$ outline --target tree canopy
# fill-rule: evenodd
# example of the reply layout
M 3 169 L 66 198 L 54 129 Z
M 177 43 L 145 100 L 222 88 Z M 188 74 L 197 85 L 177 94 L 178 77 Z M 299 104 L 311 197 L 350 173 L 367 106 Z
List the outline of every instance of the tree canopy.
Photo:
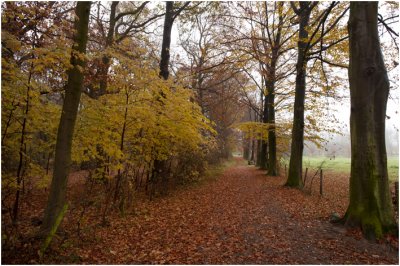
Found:
M 212 168 L 239 153 L 247 162 L 267 171 L 268 178 L 285 176 L 287 186 L 304 191 L 307 171 L 303 166 L 303 150 L 308 147 L 332 152 L 328 142 L 349 134 L 341 116 L 341 106 L 349 106 L 351 142 L 350 204 L 347 212 L 341 221 L 346 225 L 359 227 L 370 238 L 382 238 L 385 233 L 394 233 L 396 226 L 391 200 L 386 158 L 385 121 L 389 119 L 386 106 L 398 104 L 398 2 L 377 3 L 319 2 L 306 1 L 294 2 L 131 2 L 76 2 L 1 2 L 2 27 L 1 42 L 2 55 L 1 74 L 2 122 L 2 224 L 8 244 L 12 245 L 24 213 L 21 204 L 28 201 L 31 191 L 44 191 L 46 202 L 42 202 L 41 229 L 36 232 L 42 238 L 41 255 L 46 250 L 69 205 L 73 208 L 82 208 L 78 224 L 79 231 L 87 209 L 95 208 L 104 227 L 110 223 L 108 216 L 115 212 L 123 216 L 133 208 L 140 192 L 151 200 L 165 194 L 181 185 L 200 181 Z M 82 185 L 88 198 L 71 205 L 72 174 L 83 174 Z M 373 196 L 377 199 L 366 207 L 364 200 Z M 364 23 L 371 29 L 361 33 Z M 356 61 L 365 57 L 367 62 Z

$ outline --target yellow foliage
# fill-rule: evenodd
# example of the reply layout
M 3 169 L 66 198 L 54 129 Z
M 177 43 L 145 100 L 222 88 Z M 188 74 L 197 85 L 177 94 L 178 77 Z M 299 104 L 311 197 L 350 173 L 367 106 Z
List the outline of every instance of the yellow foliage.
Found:
M 203 149 L 211 143 L 215 132 L 209 120 L 201 114 L 200 106 L 190 101 L 192 92 L 173 82 L 160 79 L 157 72 L 149 67 L 132 64 L 125 64 L 125 58 L 116 57 L 115 62 L 114 74 L 111 78 L 108 89 L 111 93 L 95 101 L 84 95 L 81 100 L 81 105 L 75 130 L 75 136 L 73 144 L 73 161 L 79 163 L 84 161 L 97 160 L 105 162 L 115 171 L 122 168 L 122 163 L 134 163 L 147 162 L 157 159 L 162 160 L 186 151 L 193 152 Z M 121 141 L 123 141 L 123 150 L 121 150 Z

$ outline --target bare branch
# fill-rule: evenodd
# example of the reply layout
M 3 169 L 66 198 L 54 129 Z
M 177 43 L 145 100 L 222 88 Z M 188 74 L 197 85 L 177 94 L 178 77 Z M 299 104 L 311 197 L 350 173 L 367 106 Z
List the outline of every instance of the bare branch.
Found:
M 174 13 L 172 17 L 172 21 L 174 21 L 179 14 L 190 4 L 190 1 L 186 2 L 185 3 L 185 4 L 176 11 Z M 196 5 L 197 6 L 200 4 Z
M 150 1 L 146 1 L 144 2 L 136 9 L 131 11 L 123 12 L 119 13 L 116 17 L 115 20 L 117 21 L 123 17 L 129 15 L 135 15 L 141 12 L 144 8 L 149 2 Z
M 323 58 L 324 57 L 318 56 L 314 56 L 316 57 L 312 57 L 308 58 L 311 60 L 312 59 L 320 60 L 322 62 L 332 66 L 341 68 L 348 69 L 348 65 L 338 64 L 340 63 L 335 63 Z
M 316 51 L 310 52 L 309 51 L 308 56 L 312 56 L 316 54 L 318 54 L 322 51 L 324 51 L 337 44 L 343 41 L 348 39 L 349 37 L 348 35 L 331 43 L 327 45 Z
M 393 34 L 397 37 L 399 37 L 399 34 L 397 33 L 390 27 L 388 25 L 379 13 L 378 16 L 378 21 L 384 25 L 384 26 L 387 30 L 389 32 Z

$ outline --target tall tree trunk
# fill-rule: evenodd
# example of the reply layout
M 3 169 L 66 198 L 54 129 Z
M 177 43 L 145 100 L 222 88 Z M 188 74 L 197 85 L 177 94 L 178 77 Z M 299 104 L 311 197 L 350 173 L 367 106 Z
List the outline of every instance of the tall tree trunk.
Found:
M 21 187 L 21 183 L 23 180 L 23 171 L 22 171 L 25 154 L 24 149 L 25 146 L 26 128 L 30 104 L 30 98 L 31 84 L 33 64 L 32 63 L 31 68 L 29 74 L 26 95 L 26 103 L 22 125 L 21 132 L 20 144 L 19 153 L 19 161 L 17 171 L 16 181 L 17 187 L 15 199 L 13 207 L 12 223 L 15 225 L 17 224 L 19 207 L 19 202 Z
M 287 186 L 299 188 L 303 187 L 302 178 L 302 163 L 304 135 L 304 107 L 306 83 L 306 72 L 307 62 L 306 51 L 308 35 L 307 29 L 310 17 L 311 11 L 309 7 L 310 3 L 308 2 L 300 2 L 299 25 L 298 55 L 296 69 L 296 80 L 294 110 L 292 134 L 291 153 L 290 158 L 288 178 L 286 184 Z
M 255 164 L 255 160 L 256 144 L 255 135 L 253 131 L 250 137 L 250 156 L 249 160 L 254 164 Z M 253 118 L 254 122 L 257 122 L 257 114 L 253 109 L 250 113 L 250 115 L 252 111 L 254 113 L 254 117 Z M 249 120 L 252 121 L 252 119 Z
M 283 24 L 283 19 L 282 14 L 283 13 L 279 12 L 279 21 L 277 26 L 277 30 L 274 41 L 271 48 L 272 52 L 271 57 L 271 61 L 268 75 L 269 77 L 267 91 L 268 89 L 268 125 L 269 123 L 268 140 L 269 151 L 268 158 L 268 175 L 273 176 L 278 175 L 277 166 L 276 143 L 276 138 L 275 115 L 275 94 L 276 72 L 276 68 L 280 53 L 279 52 L 281 44 L 281 35 Z M 275 5 L 275 10 L 283 8 L 284 2 L 278 2 L 278 9 Z
M 171 33 L 174 20 L 174 16 L 173 9 L 174 2 L 169 0 L 166 4 L 166 10 L 164 23 L 163 36 L 161 53 L 160 70 L 159 74 L 164 80 L 168 80 L 169 74 L 170 47 L 171 37 Z M 166 164 L 166 160 L 161 160 L 155 159 L 154 163 L 151 180 L 155 182 L 160 174 L 164 179 L 166 174 L 162 173 L 165 168 Z M 164 97 L 161 91 L 159 96 Z
M 259 164 L 260 169 L 266 170 L 267 169 L 268 151 L 268 140 L 265 139 L 265 137 L 269 138 L 268 137 L 268 132 L 266 132 L 267 136 L 264 136 L 263 135 L 263 140 L 261 141 L 260 160 L 260 166 Z M 268 90 L 268 82 L 267 78 L 269 77 L 264 77 L 265 87 L 265 91 L 263 94 L 264 99 L 263 103 L 263 107 L 262 118 L 261 120 L 264 124 L 268 123 L 268 103 L 269 99 Z
M 108 73 L 110 66 L 110 56 L 106 53 L 102 58 L 102 64 L 99 69 L 100 73 L 100 78 L 99 89 L 97 93 L 95 93 L 95 98 L 99 97 L 107 93 L 108 81 Z M 105 46 L 105 50 L 110 47 L 112 46 L 114 39 L 114 35 L 116 20 L 116 10 L 117 6 L 119 3 L 119 1 L 113 1 L 111 5 L 110 18 L 110 22 L 109 29 L 107 33 L 106 41 Z
M 385 122 L 387 101 L 389 92 L 389 82 L 381 51 L 377 26 L 378 2 L 350 2 L 350 17 L 348 26 L 350 45 L 350 55 L 349 74 L 351 101 L 351 114 L 350 118 L 351 132 L 351 155 L 350 202 L 345 217 L 346 225 L 361 227 L 365 236 L 370 239 L 379 238 L 385 233 L 397 228 L 394 221 L 389 187 L 387 167 L 387 159 L 385 143 Z
M 121 133 L 120 146 L 120 150 L 123 154 L 124 150 L 124 142 L 126 130 L 128 113 L 129 97 L 128 89 L 126 89 L 125 92 L 126 93 L 125 96 L 126 96 L 125 103 L 124 120 L 122 129 Z M 120 186 L 122 175 L 121 169 L 118 169 L 118 173 L 116 178 L 116 182 L 114 195 L 113 202 L 115 203 L 118 197 L 120 190 Z
M 26 162 L 26 145 L 25 141 L 26 133 L 26 128 L 28 119 L 28 115 L 30 110 L 30 101 L 31 97 L 30 95 L 31 89 L 32 73 L 34 65 L 31 62 L 28 78 L 26 96 L 26 104 L 22 123 L 20 143 L 19 154 L 19 161 L 17 171 L 16 181 L 17 187 L 15 199 L 13 207 L 12 220 L 13 225 L 16 225 L 18 220 L 19 202 L 21 188 L 21 184 L 23 181 L 23 177 L 24 173 L 23 169 L 24 157 Z M 32 49 L 35 50 L 36 42 L 36 37 L 37 29 L 35 25 L 33 37 Z M 32 55 L 31 59 L 34 59 L 34 55 Z
M 50 192 L 45 211 L 43 223 L 40 230 L 42 236 L 48 235 L 55 225 L 65 205 L 66 197 L 67 181 L 71 163 L 71 152 L 74 128 L 78 110 L 83 83 L 83 74 L 82 70 L 85 66 L 85 61 L 78 55 L 86 53 L 86 48 L 88 36 L 88 27 L 91 2 L 78 2 L 75 11 L 77 17 L 75 21 L 75 34 L 74 38 L 73 51 L 71 55 L 71 62 L 72 68 L 68 70 L 68 81 L 66 85 L 65 97 L 58 129 L 55 153 L 54 169 Z
M 204 91 L 203 86 L 204 76 L 202 72 L 200 71 L 199 70 L 196 76 L 196 83 L 195 81 L 196 86 L 195 87 L 198 93 L 198 102 L 200 106 L 202 114 L 205 115 L 206 112 L 204 102 Z M 202 69 L 204 62 L 204 58 L 202 55 L 199 60 L 199 63 L 197 67 L 198 69 Z
M 269 82 L 268 91 L 268 119 L 267 123 L 269 124 L 268 135 L 268 170 L 267 174 L 272 176 L 276 176 L 277 175 L 277 171 L 276 164 L 277 166 L 276 148 L 276 144 L 275 121 L 275 82 L 274 78 Z
M 242 157 L 244 160 L 248 160 L 249 158 L 250 153 L 249 146 L 249 139 L 245 136 L 243 136 L 243 152 Z
M 260 167 L 261 163 L 262 153 L 261 154 L 262 146 L 262 140 L 258 139 L 257 142 L 257 151 L 256 166 L 259 167 Z M 264 93 L 262 90 L 260 93 L 260 98 L 261 106 L 260 110 L 263 110 L 264 94 Z M 258 121 L 262 122 L 262 114 L 261 111 L 259 117 Z M 261 84 L 263 84 L 263 75 L 262 77 Z
M 267 170 L 268 168 L 267 174 L 273 176 L 277 176 L 277 162 L 276 149 L 275 116 L 275 88 L 276 74 L 275 76 L 276 68 L 276 64 L 278 56 L 277 49 L 272 49 L 274 50 L 272 55 L 271 64 L 269 68 L 268 79 L 266 83 L 268 94 L 266 104 L 268 109 L 267 113 L 268 133 L 268 161 Z M 280 37 L 280 30 L 279 35 Z
M 252 146 L 251 145 L 252 134 L 243 134 L 243 159 L 250 161 L 251 159 Z M 252 110 L 249 106 L 248 111 L 249 117 L 249 121 L 252 121 Z
M 254 165 L 254 159 L 256 158 L 254 158 L 256 146 L 256 142 L 253 138 L 251 141 L 251 150 L 250 161 L 253 162 Z
M 160 71 L 160 76 L 167 80 L 169 76 L 169 69 L 170 51 L 171 33 L 174 20 L 174 16 L 173 9 L 174 2 L 173 1 L 169 1 L 167 2 L 166 3 L 166 12 L 165 16 L 163 33 L 162 48 L 161 52 Z
M 263 138 L 261 142 L 260 161 L 260 163 L 259 167 L 264 170 L 267 169 L 268 145 L 268 140 L 265 140 L 265 136 L 263 136 Z M 269 96 L 265 94 L 264 99 L 263 114 L 262 121 L 263 123 L 267 123 L 268 121 L 268 104 Z

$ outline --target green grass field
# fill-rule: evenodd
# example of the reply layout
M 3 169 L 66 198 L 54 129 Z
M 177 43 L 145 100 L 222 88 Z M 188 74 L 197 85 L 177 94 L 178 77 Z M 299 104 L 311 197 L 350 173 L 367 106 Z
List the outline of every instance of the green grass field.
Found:
M 313 169 L 318 168 L 322 163 L 322 169 L 330 171 L 338 172 L 343 173 L 350 173 L 351 162 L 350 158 L 342 157 L 336 157 L 335 159 L 331 159 L 327 157 L 322 157 L 324 156 L 319 157 L 303 156 L 303 168 L 307 167 Z M 388 157 L 388 169 L 389 179 L 392 181 L 398 180 L 399 176 L 399 157 Z

